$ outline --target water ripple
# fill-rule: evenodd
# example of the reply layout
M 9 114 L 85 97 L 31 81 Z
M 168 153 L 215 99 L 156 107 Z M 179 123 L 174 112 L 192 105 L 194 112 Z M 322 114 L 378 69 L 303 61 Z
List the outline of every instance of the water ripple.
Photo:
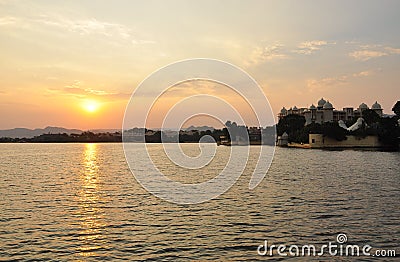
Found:
M 244 174 L 230 190 L 218 198 L 199 205 L 175 205 L 161 200 L 146 192 L 135 180 L 126 167 L 121 144 L 1 144 L 0 157 L 0 215 L 0 257 L 5 260 L 22 260 L 93 261 L 102 260 L 155 261 L 200 260 L 235 261 L 282 260 L 281 256 L 263 257 L 257 255 L 257 247 L 266 240 L 273 244 L 325 244 L 329 241 L 335 241 L 337 233 L 346 233 L 350 243 L 367 244 L 379 248 L 399 248 L 400 223 L 400 182 L 399 153 L 349 151 L 295 150 L 278 148 L 271 169 L 262 183 L 252 191 L 247 188 L 254 163 L 250 162 Z M 167 162 L 160 152 L 161 145 L 150 145 L 150 152 L 156 164 L 171 177 L 189 183 L 214 176 L 217 171 L 223 168 L 229 151 L 227 147 L 218 147 L 216 157 L 205 169 L 189 173 Z M 187 144 L 185 150 L 197 150 L 197 145 Z M 308 261 L 308 258 L 285 258 L 294 261 Z M 332 257 L 318 257 L 318 261 L 330 261 Z M 346 261 L 354 259 L 336 257 L 336 261 Z M 371 261 L 368 257 L 360 257 L 356 260 Z

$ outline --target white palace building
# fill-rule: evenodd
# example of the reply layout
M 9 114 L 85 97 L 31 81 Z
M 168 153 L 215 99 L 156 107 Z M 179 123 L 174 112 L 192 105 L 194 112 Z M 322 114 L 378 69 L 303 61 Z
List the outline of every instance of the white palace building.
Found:
M 362 117 L 362 111 L 370 108 L 364 103 L 360 104 L 357 109 L 350 107 L 346 107 L 341 110 L 336 110 L 330 102 L 324 100 L 322 97 L 318 102 L 316 107 L 313 103 L 309 108 L 298 108 L 295 106 L 292 108 L 287 109 L 283 107 L 278 115 L 279 119 L 291 114 L 295 114 L 304 116 L 306 120 L 306 125 L 313 123 L 334 122 L 341 120 L 345 121 L 355 119 Z M 383 110 L 378 102 L 375 102 L 371 107 L 378 115 L 383 116 Z

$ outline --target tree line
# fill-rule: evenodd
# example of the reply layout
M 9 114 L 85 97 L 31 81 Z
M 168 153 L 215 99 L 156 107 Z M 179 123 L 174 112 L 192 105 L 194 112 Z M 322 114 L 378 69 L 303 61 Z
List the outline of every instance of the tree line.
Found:
M 232 125 L 228 120 L 229 126 L 228 128 L 200 131 L 196 130 L 188 131 L 180 131 L 174 135 L 170 136 L 163 134 L 163 131 L 140 128 L 135 128 L 124 131 L 125 136 L 124 140 L 128 142 L 144 142 L 143 139 L 147 143 L 171 143 L 179 141 L 181 143 L 198 143 L 203 138 L 202 142 L 216 143 L 220 141 L 221 137 L 224 137 L 230 141 L 230 133 L 234 137 L 241 135 L 248 134 L 248 130 L 245 126 L 238 128 L 234 121 Z M 106 133 L 95 133 L 88 131 L 79 134 L 69 134 L 65 133 L 55 134 L 48 133 L 33 137 L 34 138 L 16 138 L 4 137 L 0 138 L 0 143 L 70 143 L 79 142 L 83 143 L 98 142 L 122 142 L 122 132 Z M 269 137 L 266 140 L 266 144 L 272 144 L 267 141 L 275 141 L 275 127 L 268 127 L 264 129 L 260 129 L 264 137 Z M 261 141 L 261 133 L 258 135 L 251 135 L 249 139 Z M 207 139 L 204 139 L 205 135 Z

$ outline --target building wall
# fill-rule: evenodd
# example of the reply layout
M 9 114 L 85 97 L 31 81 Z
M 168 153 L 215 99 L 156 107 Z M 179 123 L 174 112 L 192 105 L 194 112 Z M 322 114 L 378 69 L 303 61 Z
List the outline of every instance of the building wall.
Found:
M 324 117 L 323 114 L 323 110 L 319 110 L 321 111 L 316 111 L 316 118 L 315 122 L 317 123 L 321 123 L 319 124 L 323 123 L 324 119 L 323 121 Z
M 306 112 L 303 114 L 305 118 L 306 122 L 305 125 L 308 125 L 312 123 L 312 116 L 311 111 L 307 111 L 309 112 Z
M 326 122 L 332 122 L 333 120 L 333 109 L 323 109 L 323 121 Z
M 362 108 L 358 107 L 357 109 L 350 107 L 346 107 L 341 110 L 334 110 L 334 108 L 323 108 L 323 106 L 318 106 L 317 109 L 299 108 L 291 108 L 287 110 L 284 107 L 278 115 L 279 120 L 280 119 L 290 114 L 295 114 L 304 116 L 306 121 L 305 126 L 314 122 L 321 124 L 324 122 L 336 122 L 340 120 L 345 121 L 355 119 L 362 117 L 362 111 L 368 109 L 368 107 Z M 383 109 L 379 108 L 372 108 L 376 113 L 382 117 L 383 113 Z
M 338 141 L 329 137 L 325 137 L 321 134 L 309 134 L 309 143 L 312 149 L 313 148 L 369 148 L 378 148 L 382 146 L 377 136 L 366 136 L 365 138 L 361 138 L 356 136 L 347 136 L 347 139 L 342 141 Z

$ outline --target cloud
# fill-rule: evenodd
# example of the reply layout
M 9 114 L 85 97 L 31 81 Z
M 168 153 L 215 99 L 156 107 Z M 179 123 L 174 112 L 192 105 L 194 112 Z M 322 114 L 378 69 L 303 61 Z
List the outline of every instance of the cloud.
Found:
M 17 23 L 19 21 L 18 18 L 10 16 L 6 16 L 4 17 L 0 17 L 0 26 L 4 26 L 13 25 Z
M 329 43 L 326 41 L 319 40 L 315 40 L 313 41 L 308 41 L 300 43 L 297 47 L 298 48 L 292 51 L 295 52 L 295 53 L 308 55 L 313 53 L 319 50 L 323 47 L 330 44 L 336 44 L 334 43 Z
M 0 18 L 0 26 L 18 26 L 19 28 L 30 29 L 37 27 L 47 27 L 79 34 L 80 35 L 98 35 L 115 39 L 116 38 L 128 40 L 133 44 L 152 44 L 156 42 L 149 39 L 142 39 L 135 34 L 131 28 L 122 24 L 103 21 L 98 20 L 94 18 L 72 19 L 57 15 L 45 15 L 41 15 L 30 18 L 21 18 L 8 16 Z
M 343 85 L 349 83 L 351 80 L 362 77 L 368 77 L 373 75 L 377 73 L 375 72 L 381 71 L 381 69 L 376 69 L 378 70 L 366 70 L 350 74 L 346 74 L 338 76 L 319 78 L 321 79 L 311 79 L 307 80 L 307 84 L 308 90 L 312 92 L 312 91 L 321 90 L 330 87 Z
M 327 77 L 319 79 L 311 79 L 307 80 L 307 86 L 309 90 L 310 91 L 314 91 L 326 88 L 327 87 L 342 85 L 347 83 L 348 81 L 348 76 L 346 75 L 341 75 L 343 76 L 333 77 Z
M 366 61 L 372 58 L 383 57 L 381 56 L 385 56 L 389 55 L 385 52 L 373 50 L 358 50 L 360 51 L 355 51 L 350 53 L 349 56 L 353 57 L 356 60 L 362 61 Z
M 283 53 L 282 54 L 282 49 L 283 45 L 279 44 L 274 44 L 276 45 L 268 46 L 264 47 L 264 48 L 261 53 L 262 58 L 265 60 L 279 59 L 283 59 L 287 58 L 287 55 Z
M 223 88 L 226 92 L 225 88 L 229 88 L 221 84 L 210 81 L 204 80 L 189 80 L 191 81 L 186 81 L 182 83 L 180 83 L 172 87 L 166 92 L 167 96 L 176 97 L 186 97 L 188 96 L 201 94 L 216 95 L 220 94 Z
M 386 47 L 386 49 L 385 47 L 386 51 L 390 53 L 391 54 L 400 54 L 400 48 L 398 48 Z
M 351 76 L 356 77 L 365 77 L 370 76 L 375 74 L 375 71 L 371 70 L 366 70 L 368 71 L 363 71 L 356 73 L 355 73 Z
M 128 99 L 132 95 L 130 94 L 118 92 L 108 92 L 103 90 L 99 90 L 90 88 L 85 88 L 81 87 L 82 83 L 83 82 L 77 81 L 72 84 L 66 86 L 62 88 L 56 88 L 50 89 L 50 91 L 54 91 L 62 94 L 63 95 L 67 95 L 74 96 L 78 98 L 96 98 L 102 100 L 124 100 Z
M 131 43 L 135 45 L 140 44 L 155 44 L 156 42 L 152 40 L 139 40 L 141 39 L 137 40 L 134 39 L 130 42 L 133 42 Z
M 74 20 L 61 17 L 54 17 L 43 15 L 33 20 L 44 25 L 52 26 L 62 28 L 72 32 L 75 32 L 82 35 L 97 34 L 109 37 L 120 37 L 126 39 L 132 37 L 130 28 L 118 23 L 111 23 L 97 20 L 93 18 L 87 19 L 78 19 Z
M 360 44 L 360 42 L 356 40 L 348 40 L 350 41 L 345 41 L 344 43 L 349 45 Z
M 349 53 L 349 56 L 352 57 L 356 60 L 361 61 L 366 61 L 375 58 L 387 56 L 400 54 L 400 48 L 395 48 L 387 46 L 386 47 L 381 45 L 360 45 L 358 50 Z
M 247 64 L 252 65 L 257 65 L 266 61 L 284 59 L 290 58 L 288 56 L 283 50 L 284 45 L 278 43 L 274 43 L 276 44 L 261 47 L 257 47 L 255 48 L 250 56 L 250 58 L 247 62 Z
M 277 43 L 270 45 L 260 47 L 256 47 L 247 62 L 248 65 L 258 65 L 266 61 L 287 59 L 290 58 L 290 53 L 294 53 L 306 55 L 312 54 L 316 52 L 326 46 L 337 44 L 334 42 L 330 42 L 322 40 L 315 40 L 311 41 L 307 41 L 299 43 L 293 50 L 287 49 L 282 43 Z

